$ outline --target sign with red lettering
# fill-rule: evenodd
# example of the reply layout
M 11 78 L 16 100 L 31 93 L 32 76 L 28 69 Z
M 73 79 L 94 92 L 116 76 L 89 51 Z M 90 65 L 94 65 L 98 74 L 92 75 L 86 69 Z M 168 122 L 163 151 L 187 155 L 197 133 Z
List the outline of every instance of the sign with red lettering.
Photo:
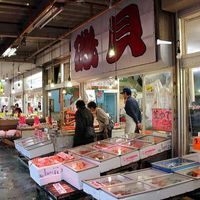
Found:
M 97 78 L 101 75 L 120 70 L 120 71 L 129 68 L 154 62 L 156 61 L 155 27 L 154 18 L 154 0 L 125 0 L 119 2 L 117 5 L 95 18 L 91 20 L 86 24 L 72 33 L 71 38 L 71 75 L 73 80 L 82 81 Z
M 95 39 L 95 34 L 94 30 L 92 26 L 91 25 L 89 29 L 90 30 L 86 29 L 79 34 L 79 36 L 78 34 L 74 43 L 75 53 L 74 61 L 75 65 L 75 70 L 76 72 L 84 70 L 88 70 L 92 67 L 96 68 L 98 65 L 98 55 L 96 47 L 98 46 L 98 41 L 99 40 Z
M 168 109 L 152 109 L 152 129 L 155 130 L 161 131 L 165 131 L 169 132 L 172 131 L 172 110 Z
M 108 63 L 113 63 L 119 60 L 123 53 L 126 47 L 129 46 L 131 51 L 132 56 L 136 57 L 141 56 L 145 53 L 146 49 L 146 46 L 144 42 L 141 37 L 142 37 L 143 32 L 141 24 L 140 16 L 138 6 L 135 4 L 130 4 L 120 11 L 116 16 L 112 16 L 110 19 L 109 38 L 109 46 L 106 59 Z M 109 52 L 114 51 L 113 55 Z

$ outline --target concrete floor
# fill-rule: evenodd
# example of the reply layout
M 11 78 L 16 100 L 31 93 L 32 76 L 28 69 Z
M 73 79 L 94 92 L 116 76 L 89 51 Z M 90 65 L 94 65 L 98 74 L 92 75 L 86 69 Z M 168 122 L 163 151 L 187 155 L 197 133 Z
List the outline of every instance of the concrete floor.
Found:
M 28 169 L 22 165 L 23 164 L 19 161 L 17 153 L 15 149 L 4 145 L 3 146 L 0 140 L 0 200 L 44 200 L 48 198 L 45 198 L 43 193 L 37 193 L 36 186 L 35 182 L 30 178 Z M 180 197 L 170 198 L 170 200 L 200 200 L 200 191 L 196 192 L 192 192 L 190 195 L 186 195 L 191 197 L 189 198 L 184 196 Z M 88 199 L 86 198 L 74 198 L 77 200 L 84 199 Z
M 21 164 L 17 157 L 17 154 L 14 148 L 12 148 L 0 144 L 0 200 L 29 200 L 44 199 L 37 196 L 36 187 L 35 183 L 32 180 L 29 175 L 29 171 Z

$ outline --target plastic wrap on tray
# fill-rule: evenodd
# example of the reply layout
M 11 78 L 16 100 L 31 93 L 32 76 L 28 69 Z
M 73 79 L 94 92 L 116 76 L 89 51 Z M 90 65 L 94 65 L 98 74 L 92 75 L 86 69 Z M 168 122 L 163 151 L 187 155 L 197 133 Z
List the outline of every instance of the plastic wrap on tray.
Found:
M 99 142 L 95 142 L 88 145 L 89 146 L 94 149 L 99 149 L 100 150 L 111 147 L 112 145 L 113 147 L 113 144 L 102 141 L 97 141 Z
M 108 142 L 114 144 L 119 144 L 124 143 L 129 141 L 131 140 L 127 138 L 117 137 L 112 137 L 114 138 L 109 138 L 103 141 Z
M 138 138 L 138 139 L 148 142 L 152 143 L 153 144 L 157 144 L 163 142 L 167 140 L 167 138 L 163 137 L 156 136 L 150 135 L 146 135 L 144 136 Z
M 116 146 L 113 146 L 109 148 L 103 150 L 103 151 L 114 154 L 119 156 L 122 155 L 130 153 L 134 151 L 134 149 L 119 145 L 114 145 Z
M 173 172 L 178 170 L 183 169 L 195 164 L 195 162 L 187 159 L 181 158 L 177 157 L 179 158 L 175 158 L 166 160 L 153 163 L 152 164 L 153 167 L 167 172 Z
M 97 161 L 101 161 L 99 162 L 104 161 L 115 157 L 117 157 L 112 154 L 106 152 L 100 151 L 94 151 L 91 153 L 86 155 L 85 157 L 86 157 L 93 160 Z
M 103 188 L 104 187 L 108 187 L 113 185 L 120 184 L 130 181 L 132 180 L 128 178 L 119 174 L 115 174 L 117 175 L 112 175 L 106 176 L 96 179 L 86 181 L 86 183 L 97 189 Z
M 127 146 L 132 148 L 141 149 L 151 145 L 150 143 L 142 141 L 143 140 L 134 139 L 136 140 L 127 141 L 129 142 L 122 143 L 123 146 Z
M 162 188 L 176 185 L 178 184 L 187 182 L 191 180 L 192 179 L 188 179 L 188 177 L 177 174 L 171 173 L 172 174 L 165 175 L 158 177 L 150 178 L 152 179 L 145 180 L 145 183 L 156 187 L 158 188 Z
M 52 165 L 65 162 L 69 162 L 74 160 L 78 158 L 72 155 L 63 153 L 64 152 L 61 152 L 55 155 L 41 158 L 39 157 L 40 158 L 35 158 L 31 160 L 34 165 L 38 167 L 43 167 Z
M 85 155 L 92 152 L 93 151 L 95 150 L 88 146 L 80 146 L 78 147 L 74 147 L 76 148 L 69 149 L 69 153 L 70 152 L 80 155 L 80 156 Z
M 90 169 L 91 168 L 97 167 L 98 166 L 94 164 L 85 160 L 81 159 L 78 160 L 66 163 L 63 165 L 71 169 L 76 172 L 78 172 Z
M 59 181 L 61 182 L 53 183 L 49 184 L 44 186 L 44 189 L 55 197 L 58 198 L 64 197 L 63 198 L 70 195 L 76 191 L 77 190 L 70 185 L 64 181 Z
M 123 198 L 135 195 L 142 193 L 143 193 L 154 190 L 156 188 L 154 187 L 141 182 L 128 182 L 130 183 L 125 183 L 120 185 L 116 185 L 109 187 L 104 187 L 102 190 L 110 194 L 116 198 Z
M 200 179 L 200 165 L 199 162 L 196 166 L 190 167 L 186 169 L 180 170 L 179 169 L 176 173 L 191 177 L 191 178 Z
M 183 158 L 196 162 L 199 162 L 200 164 L 200 153 L 194 153 L 190 154 L 183 156 Z
M 139 181 L 151 178 L 156 177 L 167 174 L 167 173 L 164 172 L 156 169 L 150 168 L 148 169 L 146 169 L 138 171 L 134 171 L 125 173 L 124 176 L 125 176 L 135 181 Z

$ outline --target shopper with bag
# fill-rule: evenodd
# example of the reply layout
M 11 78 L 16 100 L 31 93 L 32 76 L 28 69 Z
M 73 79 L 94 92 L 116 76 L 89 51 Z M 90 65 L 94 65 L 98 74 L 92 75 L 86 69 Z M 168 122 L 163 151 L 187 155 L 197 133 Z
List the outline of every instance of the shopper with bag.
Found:
M 92 114 L 89 109 L 86 108 L 85 103 L 83 100 L 79 100 L 76 102 L 76 106 L 77 110 L 75 116 L 76 127 L 75 128 L 74 145 L 72 146 L 76 147 L 74 146 L 84 145 L 89 143 L 94 142 L 95 137 L 95 133 L 93 125 L 94 119 Z
M 95 116 L 96 114 L 96 118 L 99 124 L 99 138 L 97 138 L 97 140 L 101 140 L 109 138 L 112 136 L 112 131 L 114 124 L 112 121 L 103 109 L 98 107 L 97 106 L 95 102 L 91 101 L 92 102 L 89 102 L 87 106 L 91 111 Z

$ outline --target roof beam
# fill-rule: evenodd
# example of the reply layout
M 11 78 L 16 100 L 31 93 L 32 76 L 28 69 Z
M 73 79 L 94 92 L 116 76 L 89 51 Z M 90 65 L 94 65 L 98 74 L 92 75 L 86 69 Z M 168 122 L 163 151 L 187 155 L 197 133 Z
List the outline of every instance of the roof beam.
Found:
M 44 15 L 47 11 L 48 10 L 53 6 L 56 1 L 57 0 L 43 0 L 41 4 L 39 5 L 37 9 L 32 16 L 28 19 L 26 24 L 22 27 L 22 31 L 21 31 L 16 39 L 10 38 L 8 43 L 5 42 L 4 45 L 1 46 L 0 51 L 0 55 L 2 55 L 4 51 L 15 43 L 16 44 L 20 44 L 20 42 L 23 38 L 23 37 L 29 33 L 34 29 L 33 24 Z

